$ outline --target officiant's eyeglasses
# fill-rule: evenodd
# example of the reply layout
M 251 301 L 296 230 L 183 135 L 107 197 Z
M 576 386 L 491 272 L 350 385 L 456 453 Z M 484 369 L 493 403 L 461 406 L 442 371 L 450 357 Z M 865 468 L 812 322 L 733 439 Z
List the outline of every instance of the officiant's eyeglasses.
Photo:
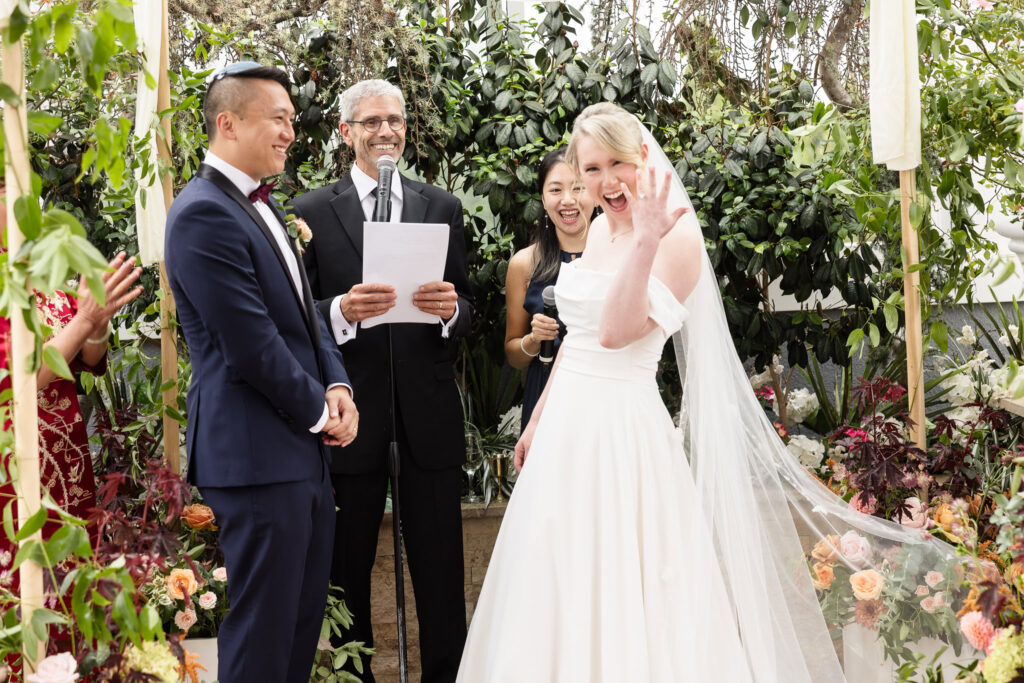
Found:
M 346 123 L 353 124 L 361 124 L 367 132 L 374 133 L 379 130 L 383 122 L 387 123 L 391 131 L 395 132 L 399 132 L 405 129 L 406 125 L 406 120 L 402 117 L 395 114 L 384 119 L 377 117 L 372 117 L 362 120 L 350 120 Z

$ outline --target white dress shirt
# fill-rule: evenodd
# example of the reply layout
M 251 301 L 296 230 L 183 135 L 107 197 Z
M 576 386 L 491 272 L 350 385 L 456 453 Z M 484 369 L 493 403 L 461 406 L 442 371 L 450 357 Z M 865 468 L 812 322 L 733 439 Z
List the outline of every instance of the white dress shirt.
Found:
M 290 278 L 297 293 L 299 301 L 305 306 L 298 261 L 293 250 L 288 243 L 289 237 L 286 230 L 273 210 L 265 201 L 254 202 L 254 207 L 270 229 L 276 243 L 286 262 Z M 210 152 L 208 152 L 203 162 L 220 172 L 246 196 L 258 188 L 261 183 Z M 313 433 L 320 433 L 329 418 L 328 406 L 325 400 L 322 418 L 308 430 Z M 335 383 L 327 387 L 328 391 L 337 386 L 344 386 L 348 388 L 351 396 L 354 392 L 349 384 Z M 316 310 L 306 312 L 314 317 L 316 323 Z
M 363 210 L 365 222 L 371 221 L 375 207 L 377 182 L 356 165 L 352 166 L 351 173 L 352 179 Z M 341 312 L 341 300 L 344 295 L 340 295 L 333 300 L 330 309 L 330 321 L 335 340 L 340 345 L 356 337 L 358 325 L 347 320 Z M 401 175 L 396 172 L 393 176 L 391 191 L 391 216 L 393 222 L 400 222 L 404 200 L 404 194 Z M 451 327 L 457 319 L 459 311 L 456 305 L 453 315 L 447 322 L 441 320 L 441 330 L 442 338 L 448 338 Z

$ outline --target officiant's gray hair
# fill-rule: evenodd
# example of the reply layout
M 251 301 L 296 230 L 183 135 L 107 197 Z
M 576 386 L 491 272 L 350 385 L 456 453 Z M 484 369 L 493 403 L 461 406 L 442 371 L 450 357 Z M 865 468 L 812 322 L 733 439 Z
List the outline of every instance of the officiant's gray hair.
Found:
M 359 102 L 365 98 L 382 96 L 393 97 L 397 99 L 402 109 L 402 116 L 406 117 L 406 106 L 404 97 L 401 90 L 393 84 L 385 80 L 379 79 L 370 79 L 358 82 L 347 89 L 340 95 L 340 112 L 342 121 L 351 121 L 356 114 Z

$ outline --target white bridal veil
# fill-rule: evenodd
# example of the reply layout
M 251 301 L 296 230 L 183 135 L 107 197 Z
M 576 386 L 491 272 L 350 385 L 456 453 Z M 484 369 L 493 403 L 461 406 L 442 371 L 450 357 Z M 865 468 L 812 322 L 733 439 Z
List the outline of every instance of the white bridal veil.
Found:
M 733 610 L 752 672 L 759 683 L 793 682 L 880 681 L 878 664 L 883 642 L 890 657 L 910 656 L 905 645 L 927 634 L 940 634 L 959 650 L 960 644 L 953 604 L 963 576 L 962 566 L 949 547 L 918 528 L 909 528 L 854 511 L 792 457 L 758 402 L 731 339 L 716 277 L 705 249 L 701 277 L 685 304 L 691 316 L 674 340 L 683 391 L 679 424 L 729 594 L 729 605 L 719 608 Z M 701 230 L 692 203 L 666 155 L 646 127 L 639 124 L 649 153 L 647 165 L 673 171 L 669 206 L 687 206 L 686 229 Z M 871 679 L 863 678 L 865 669 L 873 671 Z

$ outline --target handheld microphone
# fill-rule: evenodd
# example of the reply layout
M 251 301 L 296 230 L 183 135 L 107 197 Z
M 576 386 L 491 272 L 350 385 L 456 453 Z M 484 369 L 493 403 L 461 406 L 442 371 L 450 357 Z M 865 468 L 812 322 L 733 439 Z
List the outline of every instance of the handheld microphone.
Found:
M 384 155 L 377 159 L 378 182 L 373 217 L 374 222 L 386 222 L 390 220 L 391 208 L 391 194 L 392 178 L 397 169 L 397 164 L 390 156 Z
M 542 290 L 543 310 L 543 315 L 553 318 L 557 318 L 557 312 L 555 296 L 555 289 L 553 285 L 549 285 Z M 540 362 L 546 365 L 550 364 L 553 360 L 554 354 L 554 339 L 548 339 L 541 342 L 538 355 Z

